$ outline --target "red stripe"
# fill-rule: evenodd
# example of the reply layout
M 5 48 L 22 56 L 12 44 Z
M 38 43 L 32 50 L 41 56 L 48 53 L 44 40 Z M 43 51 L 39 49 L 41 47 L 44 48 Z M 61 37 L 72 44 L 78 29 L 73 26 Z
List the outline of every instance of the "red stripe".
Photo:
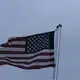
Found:
M 22 53 L 27 54 L 37 54 L 35 53 L 28 53 L 24 51 L 12 51 L 8 50 L 10 51 L 5 50 L 1 50 L 0 53 L 1 54 L 24 54 Z M 49 54 L 53 53 L 54 55 L 54 52 L 50 52 L 52 53 L 48 52 L 42 52 L 38 54 L 45 54 L 50 53 Z
M 9 39 L 8 42 L 15 41 L 25 41 L 26 39 L 26 37 L 15 37 L 17 38 Z
M 17 67 L 23 69 L 28 69 L 26 70 L 35 69 L 39 69 L 44 68 L 53 67 L 54 69 L 55 65 L 55 64 L 43 65 L 44 66 L 38 65 L 27 67 L 26 67 L 23 65 L 17 65 L 5 62 L 1 62 L 0 65 L 5 65 L 5 64 Z
M 0 51 L 0 54 L 25 54 L 25 51 Z
M 33 56 L 29 57 L 25 56 L 25 57 L 0 57 L 0 59 L 6 59 L 4 58 L 15 59 L 30 59 L 34 58 L 38 56 L 53 56 L 55 54 L 53 53 L 40 53 L 38 54 L 34 54 Z M 14 55 L 16 56 L 16 54 Z
M 37 63 L 42 62 L 42 63 L 49 62 L 54 62 L 54 58 L 50 58 L 52 59 L 37 59 L 30 62 L 24 61 L 16 61 L 18 60 L 14 61 L 15 60 L 12 61 L 8 59 L 1 59 L 3 60 L 10 61 L 8 62 L 14 63 L 18 63 L 25 64 L 29 65 L 33 63 Z M 0 61 L 1 62 L 2 62 L 4 61 Z
M 2 44 L 1 47 L 11 47 L 20 48 L 24 48 L 26 46 L 24 45 L 17 44 L 19 45 L 14 44 L 8 45 L 10 44 Z

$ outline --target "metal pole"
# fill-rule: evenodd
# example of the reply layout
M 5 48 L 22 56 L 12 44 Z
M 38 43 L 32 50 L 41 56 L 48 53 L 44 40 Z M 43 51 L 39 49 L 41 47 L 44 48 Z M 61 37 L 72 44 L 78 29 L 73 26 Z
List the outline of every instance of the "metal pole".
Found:
M 55 80 L 58 80 L 58 74 L 59 62 L 60 51 L 60 47 L 61 37 L 61 31 L 62 25 L 61 24 L 56 27 L 57 28 L 56 31 L 56 42 L 55 49 L 56 47 L 55 51 L 55 55 L 56 61 L 55 60 L 56 65 L 55 70 Z M 54 79 L 53 78 L 53 80 L 54 80 Z

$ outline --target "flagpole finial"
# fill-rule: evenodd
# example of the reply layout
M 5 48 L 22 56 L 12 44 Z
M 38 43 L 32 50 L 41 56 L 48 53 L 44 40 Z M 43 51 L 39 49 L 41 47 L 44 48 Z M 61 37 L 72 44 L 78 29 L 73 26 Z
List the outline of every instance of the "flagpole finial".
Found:
M 59 24 L 56 28 L 62 27 L 62 24 Z

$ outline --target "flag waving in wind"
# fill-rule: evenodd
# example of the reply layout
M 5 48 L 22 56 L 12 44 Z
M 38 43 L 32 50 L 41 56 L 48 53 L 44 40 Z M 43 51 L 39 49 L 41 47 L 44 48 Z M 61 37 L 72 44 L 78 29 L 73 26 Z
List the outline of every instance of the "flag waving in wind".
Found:
M 1 43 L 0 54 L 0 65 L 11 65 L 19 68 L 26 69 L 39 69 L 49 67 L 55 67 L 55 65 L 54 60 L 55 62 L 54 53 L 54 33 L 56 32 L 52 31 L 51 32 L 47 32 L 33 35 L 29 36 L 21 37 L 15 37 L 9 38 L 7 42 L 2 44 Z

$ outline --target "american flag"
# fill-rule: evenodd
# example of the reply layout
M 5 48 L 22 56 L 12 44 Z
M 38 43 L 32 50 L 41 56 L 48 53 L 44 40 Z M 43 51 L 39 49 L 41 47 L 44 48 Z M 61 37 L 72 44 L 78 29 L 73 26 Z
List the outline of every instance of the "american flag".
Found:
M 54 31 L 49 32 L 41 33 L 37 34 L 23 37 L 13 37 L 9 38 L 7 42 L 2 44 L 1 43 L 0 54 L 0 65 L 9 65 L 24 69 L 38 69 L 50 67 L 55 67 L 55 65 L 54 60 L 55 62 L 54 53 Z

